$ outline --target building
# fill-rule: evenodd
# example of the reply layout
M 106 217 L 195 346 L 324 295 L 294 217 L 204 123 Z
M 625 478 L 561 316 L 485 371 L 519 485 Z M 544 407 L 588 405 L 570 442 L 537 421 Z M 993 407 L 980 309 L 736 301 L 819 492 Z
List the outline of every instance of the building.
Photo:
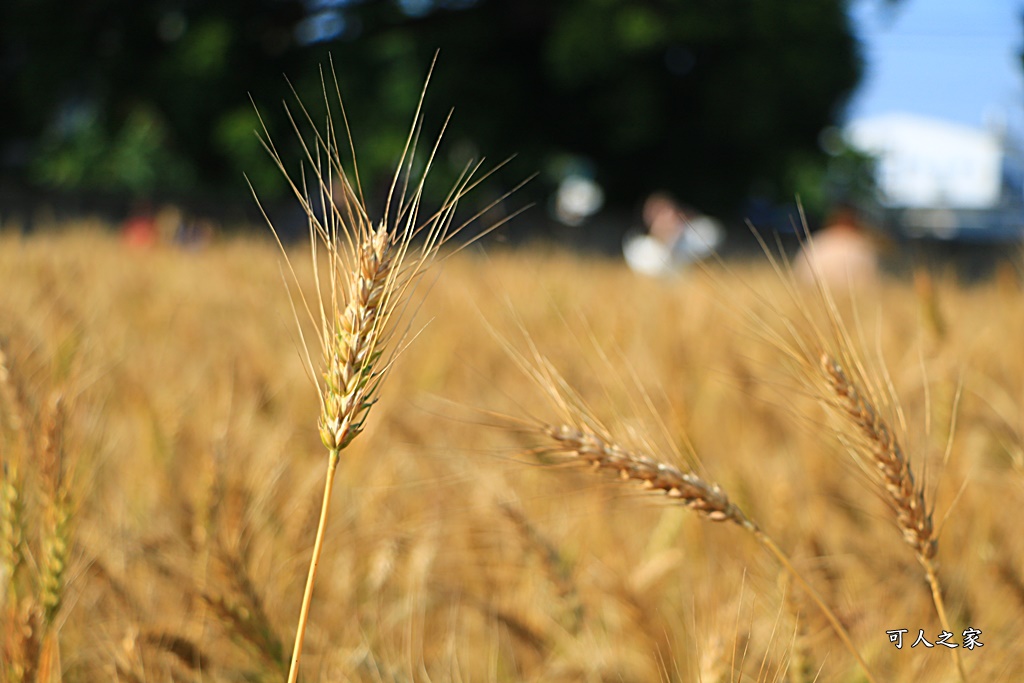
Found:
M 1024 155 L 1019 146 L 1012 144 L 1005 132 L 972 128 L 965 125 L 908 114 L 896 113 L 857 120 L 849 124 L 845 132 L 849 145 L 876 157 L 876 178 L 882 223 L 888 229 L 908 237 L 928 237 L 969 241 L 1004 241 L 1024 239 Z

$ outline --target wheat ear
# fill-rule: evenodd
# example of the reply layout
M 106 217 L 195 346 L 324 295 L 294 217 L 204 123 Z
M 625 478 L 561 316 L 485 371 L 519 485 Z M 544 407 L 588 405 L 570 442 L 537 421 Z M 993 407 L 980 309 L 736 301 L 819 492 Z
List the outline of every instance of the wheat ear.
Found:
M 298 105 L 314 137 L 307 142 L 300 126 L 288 113 L 314 176 L 313 193 L 318 194 L 325 214 L 315 207 L 304 179 L 292 179 L 265 129 L 263 143 L 306 212 L 309 223 L 312 265 L 318 289 L 312 304 L 299 290 L 299 305 L 318 329 L 319 360 L 314 361 L 307 347 L 307 362 L 312 376 L 321 375 L 318 390 L 320 401 L 319 430 L 328 458 L 321 511 L 298 622 L 288 678 L 289 683 L 296 682 L 303 643 L 340 454 L 361 431 L 387 372 L 405 342 L 392 340 L 404 313 L 417 307 L 410 304 L 421 276 L 436 258 L 440 248 L 485 211 L 506 198 L 507 193 L 462 224 L 452 225 L 459 200 L 494 170 L 478 175 L 482 162 L 468 163 L 437 211 L 421 221 L 419 214 L 425 180 L 431 169 L 447 120 L 424 162 L 415 159 L 422 125 L 422 107 L 427 87 L 425 83 L 379 221 L 372 221 L 364 200 L 352 138 L 335 76 L 335 99 L 343 121 L 353 172 L 348 174 L 333 123 L 331 100 L 323 77 L 323 95 L 327 109 L 326 124 L 322 133 L 300 100 Z M 327 274 L 321 273 L 320 250 L 326 252 Z M 285 260 L 295 281 L 299 281 L 282 245 Z M 418 182 L 410 183 L 418 164 Z M 479 233 L 485 234 L 501 223 Z
M 831 335 L 826 335 L 815 323 L 810 306 L 804 301 L 802 292 L 784 255 L 777 256 L 756 230 L 755 235 L 772 267 L 785 285 L 791 299 L 796 305 L 808 331 L 804 332 L 782 315 L 784 332 L 757 315 L 752 316 L 764 337 L 793 361 L 803 376 L 818 390 L 827 408 L 835 412 L 857 438 L 855 443 L 847 444 L 847 450 L 878 487 L 897 517 L 897 524 L 907 544 L 911 546 L 925 571 L 933 602 L 943 630 L 950 631 L 939 580 L 933 560 L 937 552 L 937 536 L 922 486 L 916 482 L 912 469 L 893 428 L 880 412 L 862 366 L 854 352 L 855 346 L 822 273 L 816 268 L 812 268 L 817 300 L 827 317 Z M 967 679 L 959 649 L 951 650 L 962 683 L 966 683 Z M 813 249 L 813 244 L 804 221 L 804 235 Z M 777 310 L 774 303 L 764 300 L 770 310 Z M 840 350 L 838 354 L 830 352 L 830 348 Z
M 732 523 L 753 534 L 760 544 L 768 550 L 807 593 L 820 609 L 843 644 L 854 657 L 870 682 L 876 681 L 870 669 L 853 643 L 847 631 L 819 593 L 800 575 L 787 556 L 765 532 L 740 509 L 718 485 L 709 483 L 699 476 L 640 452 L 624 447 L 592 427 L 593 419 L 582 419 L 576 424 L 543 425 L 540 432 L 549 439 L 549 444 L 538 449 L 539 452 L 565 456 L 591 466 L 594 470 L 616 473 L 622 480 L 639 484 L 646 490 L 662 494 L 711 521 Z
M 24 481 L 20 474 L 15 445 L 24 438 L 18 398 L 14 389 L 3 345 L 0 341 L 0 478 L 0 557 L 0 568 L 7 587 L 3 596 L 6 602 L 13 604 L 17 601 L 16 581 L 19 570 L 24 564 L 26 522 L 23 493 Z
M 24 489 L 24 482 L 20 476 L 16 463 L 9 461 L 0 451 L 0 465 L 2 477 L 0 484 L 0 559 L 2 572 L 6 585 L 4 600 L 13 604 L 17 598 L 16 586 L 19 569 L 24 565 L 24 550 L 25 528 L 24 505 L 21 493 Z M 0 448 L 6 444 L 0 437 Z
M 323 328 L 325 333 L 324 345 L 327 367 L 321 392 L 321 411 L 319 422 L 321 439 L 328 450 L 328 466 L 321 512 L 299 619 L 299 624 L 292 656 L 289 683 L 297 679 L 298 667 L 317 569 L 322 550 L 333 485 L 341 452 L 361 431 L 378 385 L 379 375 L 375 374 L 380 356 L 378 345 L 382 335 L 378 322 L 386 317 L 388 310 L 381 307 L 390 301 L 387 296 L 392 266 L 391 239 L 382 223 L 377 231 L 360 235 L 358 264 L 350 282 L 348 303 L 335 321 Z
M 0 340 L 0 436 L 8 436 L 13 439 L 17 439 L 23 436 L 22 430 L 24 426 L 21 397 L 12 377 L 9 360 L 5 351 L 3 340 Z
M 593 470 L 614 473 L 623 481 L 636 483 L 652 493 L 659 493 L 683 505 L 710 521 L 732 523 L 751 533 L 807 593 L 822 612 L 839 639 L 855 659 L 870 683 L 877 681 L 846 629 L 818 591 L 805 580 L 779 546 L 733 502 L 722 488 L 659 458 L 624 446 L 614 439 L 609 429 L 596 418 L 584 400 L 536 345 L 521 321 L 517 321 L 530 355 L 525 354 L 493 331 L 516 366 L 541 390 L 563 421 L 554 424 L 531 420 L 517 421 L 547 441 L 534 450 L 534 454 L 559 456 L 590 466 Z M 611 366 L 610 360 L 595 343 L 597 353 Z
M 854 383 L 837 360 L 831 354 L 823 353 L 820 358 L 820 367 L 833 401 L 833 406 L 861 437 L 857 442 L 865 457 L 865 469 L 884 493 L 884 497 L 896 515 L 897 523 L 905 541 L 914 551 L 926 574 L 935 608 L 943 630 L 952 633 L 945 609 L 941 586 L 933 560 L 937 552 L 938 542 L 932 519 L 932 513 L 927 506 L 923 488 L 915 479 L 909 462 L 893 430 L 872 403 L 869 396 Z M 966 672 L 958 649 L 950 649 L 962 682 L 967 682 Z
M 0 679 L 14 681 L 44 680 L 39 674 L 46 631 L 43 621 L 43 610 L 35 593 L 28 591 L 22 575 L 31 564 L 27 540 L 29 530 L 26 512 L 26 480 L 19 466 L 28 456 L 45 455 L 45 449 L 29 451 L 23 398 L 15 382 L 3 344 L 0 339 L 0 482 L 0 578 L 6 584 L 0 599 L 2 610 L 0 634 Z
M 408 243 L 385 219 L 374 229 L 362 209 L 356 216 L 341 217 L 336 210 L 329 215 L 329 226 L 323 225 L 307 204 L 310 223 L 314 268 L 318 241 L 327 252 L 329 267 L 329 302 L 318 291 L 320 344 L 324 368 L 319 391 L 321 409 L 318 422 L 321 439 L 328 452 L 328 464 L 321 511 L 301 607 L 288 678 L 289 683 L 296 682 L 318 565 L 322 552 L 334 481 L 341 453 L 362 430 L 367 415 L 376 397 L 386 364 L 381 362 L 386 341 L 385 326 L 397 306 L 396 291 L 401 283 L 396 276 Z M 318 181 L 326 185 L 332 174 L 328 169 L 326 181 L 318 167 Z M 323 190 L 330 197 L 333 206 L 333 189 Z M 328 143 L 328 155 L 335 152 Z
M 852 382 L 837 360 L 825 352 L 820 358 L 820 366 L 840 412 L 863 438 L 875 480 L 886 493 L 886 499 L 896 512 L 898 525 L 906 541 L 922 561 L 928 561 L 936 555 L 937 547 L 931 512 L 927 509 L 923 489 L 916 482 L 910 465 L 896 436 L 865 394 Z
M 69 480 L 64 445 L 64 425 L 66 413 L 63 396 L 57 393 L 51 400 L 43 437 L 42 460 L 42 471 L 46 492 L 46 513 L 48 525 L 41 579 L 41 600 L 44 610 L 44 627 L 51 626 L 62 603 L 71 543 L 70 535 L 71 507 Z

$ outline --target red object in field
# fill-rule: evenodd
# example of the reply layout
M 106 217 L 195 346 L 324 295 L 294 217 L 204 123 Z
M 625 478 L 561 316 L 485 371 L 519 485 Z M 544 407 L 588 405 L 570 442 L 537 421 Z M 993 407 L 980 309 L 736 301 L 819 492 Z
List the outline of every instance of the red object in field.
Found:
M 122 227 L 121 238 L 127 246 L 135 248 L 149 248 L 155 246 L 158 240 L 158 233 L 155 218 L 149 215 L 135 215 L 126 219 Z

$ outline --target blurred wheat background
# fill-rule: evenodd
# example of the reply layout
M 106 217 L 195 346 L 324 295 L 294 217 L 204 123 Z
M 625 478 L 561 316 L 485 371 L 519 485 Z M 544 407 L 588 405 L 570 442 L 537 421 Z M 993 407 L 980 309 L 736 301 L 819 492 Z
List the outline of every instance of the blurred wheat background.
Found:
M 373 682 L 1018 682 L 1024 669 L 1024 547 L 1018 514 L 1024 495 L 1023 167 L 1016 10 L 981 3 L 829 0 L 710 3 L 693 0 L 229 0 L 81 3 L 0 1 L 0 683 L 360 681 Z M 799 225 L 861 257 L 863 286 L 833 298 L 757 248 L 746 221 L 795 254 Z M 894 79 L 898 97 L 874 99 Z M 427 98 L 421 89 L 440 50 Z
M 620 263 L 538 248 L 466 250 L 427 273 L 421 310 L 362 436 L 343 453 L 306 640 L 303 679 L 330 681 L 861 681 L 865 676 L 808 597 L 750 535 L 607 476 L 532 455 L 544 441 L 515 420 L 558 421 L 543 391 L 515 365 L 507 345 L 525 355 L 533 344 L 619 437 L 718 484 L 773 538 L 833 610 L 880 681 L 958 681 L 946 648 L 911 647 L 920 630 L 934 644 L 941 629 L 919 564 L 882 498 L 852 463 L 816 395 L 764 332 L 802 324 L 802 312 L 764 258 L 695 270 L 669 282 L 642 278 Z M 97 225 L 0 238 L 0 389 L 4 489 L 3 670 L 7 680 L 266 681 L 283 679 L 320 505 L 324 459 L 316 422 L 319 407 L 282 277 L 282 257 L 270 238 L 222 238 L 203 251 L 130 250 Z M 1024 329 L 1017 272 L 968 287 L 949 275 L 883 279 L 871 296 L 836 299 L 871 376 L 888 379 L 906 418 L 903 446 L 934 513 L 946 609 L 971 681 L 1011 681 L 1023 668 L 1024 549 L 1017 513 L 1024 499 Z M 303 247 L 295 247 L 300 286 L 314 286 Z M 982 648 L 962 649 L 966 628 L 980 629 Z M 906 628 L 902 650 L 886 634 Z

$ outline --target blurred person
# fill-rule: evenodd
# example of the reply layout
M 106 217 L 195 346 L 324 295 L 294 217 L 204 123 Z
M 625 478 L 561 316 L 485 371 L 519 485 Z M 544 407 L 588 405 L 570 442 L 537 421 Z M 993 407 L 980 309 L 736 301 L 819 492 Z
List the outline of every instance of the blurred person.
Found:
M 209 245 L 217 231 L 216 224 L 210 218 L 192 217 L 182 221 L 174 237 L 175 244 L 184 251 L 198 251 Z
M 169 244 L 177 241 L 177 237 L 185 225 L 185 220 L 184 213 L 178 206 L 171 204 L 165 204 L 156 212 L 153 218 L 158 240 L 162 244 Z
M 819 279 L 833 286 L 853 286 L 871 283 L 877 279 L 878 271 L 879 249 L 869 232 L 859 212 L 852 205 L 840 204 L 829 214 L 823 227 L 808 239 L 795 259 L 793 267 L 797 279 L 811 284 Z
M 121 225 L 121 239 L 124 244 L 132 248 L 149 248 L 155 246 L 160 238 L 156 217 L 152 207 L 149 202 L 144 201 L 137 204 Z
M 650 275 L 663 276 L 676 272 L 693 262 L 708 256 L 722 240 L 723 230 L 718 221 L 691 208 L 677 203 L 667 192 L 657 191 L 648 196 L 644 202 L 641 214 L 647 233 L 627 235 L 623 245 L 624 255 L 628 264 L 636 271 Z
M 648 196 L 643 205 L 642 212 L 643 220 L 649 234 L 664 246 L 671 251 L 683 238 L 686 231 L 687 211 L 677 204 L 668 194 L 661 192 L 656 192 Z

